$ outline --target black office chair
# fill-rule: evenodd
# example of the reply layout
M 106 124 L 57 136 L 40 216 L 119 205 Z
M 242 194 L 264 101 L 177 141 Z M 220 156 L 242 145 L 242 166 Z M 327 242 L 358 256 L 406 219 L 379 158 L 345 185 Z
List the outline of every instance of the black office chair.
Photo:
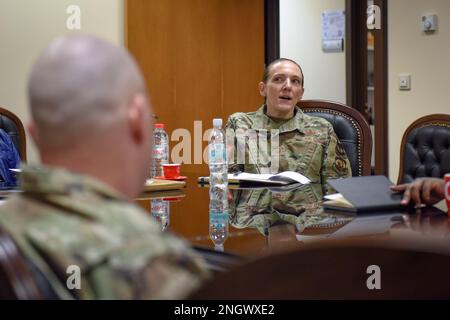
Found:
M 0 227 L 0 299 L 14 300 L 19 299 L 21 300 L 26 299 L 39 299 L 42 297 L 33 273 L 26 259 L 16 245 L 14 241 L 4 229 Z
M 22 161 L 26 163 L 26 137 L 24 127 L 21 121 L 15 114 L 8 110 L 0 107 L 0 129 L 3 129 L 10 137 L 16 149 L 19 154 Z
M 422 117 L 413 122 L 406 130 L 402 138 L 400 156 L 400 166 L 398 179 L 398 183 L 408 183 L 419 177 L 437 177 L 442 178 L 446 173 L 450 173 L 450 115 L 446 114 L 434 114 Z
M 349 159 L 352 171 L 352 176 L 362 176 L 371 174 L 371 165 L 372 137 L 370 127 L 363 115 L 355 109 L 340 103 L 322 100 L 302 100 L 296 105 L 309 115 L 321 117 L 329 121 L 333 126 L 335 132 L 342 144 L 346 152 Z

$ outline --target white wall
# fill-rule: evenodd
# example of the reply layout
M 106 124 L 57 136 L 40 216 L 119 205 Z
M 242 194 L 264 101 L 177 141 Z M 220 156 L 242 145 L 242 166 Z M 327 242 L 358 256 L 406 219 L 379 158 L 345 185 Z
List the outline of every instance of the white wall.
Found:
M 0 105 L 10 110 L 19 116 L 24 124 L 30 119 L 27 108 L 26 89 L 27 77 L 34 60 L 42 49 L 55 37 L 71 32 L 66 28 L 66 20 L 68 16 L 65 9 L 70 5 L 78 5 L 81 10 L 81 32 L 99 35 L 117 44 L 123 44 L 123 0 L 40 0 L 36 1 L 24 0 L 0 0 L 0 41 L 1 45 L 0 54 Z M 30 162 L 39 161 L 36 151 L 29 136 L 27 136 L 27 155 Z
M 305 74 L 305 99 L 324 99 L 338 101 L 344 103 L 346 102 L 346 75 L 345 52 L 339 53 L 323 53 L 321 46 L 321 12 L 331 10 L 345 10 L 345 0 L 280 0 L 280 57 L 290 58 L 300 63 Z
M 450 114 L 450 65 L 449 61 L 450 55 L 450 0 L 390 0 L 388 4 L 388 47 L 389 55 L 388 59 L 389 73 L 388 79 L 389 83 L 389 161 L 390 177 L 393 181 L 397 180 L 399 165 L 399 154 L 401 139 L 404 131 L 413 121 L 422 116 L 434 113 Z M 439 30 L 434 35 L 426 35 L 421 31 L 420 18 L 423 13 L 437 13 Z M 412 77 L 411 91 L 398 91 L 398 73 L 410 73 Z

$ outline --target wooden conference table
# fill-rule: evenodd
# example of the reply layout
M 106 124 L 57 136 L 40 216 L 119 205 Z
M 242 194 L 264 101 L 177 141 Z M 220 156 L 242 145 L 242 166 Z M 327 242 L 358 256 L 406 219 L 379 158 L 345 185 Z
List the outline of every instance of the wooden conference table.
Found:
M 241 197 L 238 209 L 230 209 L 229 232 L 223 246 L 223 251 L 247 257 L 258 255 L 267 251 L 295 243 L 302 244 L 325 239 L 341 239 L 374 238 L 386 241 L 394 241 L 405 236 L 413 240 L 411 245 L 423 246 L 429 240 L 444 246 L 450 254 L 450 221 L 445 213 L 434 206 L 411 211 L 401 210 L 386 212 L 375 212 L 365 215 L 354 216 L 330 212 L 322 209 L 319 202 L 311 204 L 311 197 L 303 196 L 309 192 L 300 190 L 279 193 L 268 190 L 233 190 L 233 195 Z M 184 238 L 194 245 L 213 249 L 216 248 L 209 235 L 209 189 L 197 185 L 197 176 L 187 174 L 186 186 L 183 190 L 144 195 L 137 200 L 138 204 L 151 214 L 151 201 L 156 198 L 168 201 L 170 209 L 168 225 L 166 230 Z M 256 198 L 262 205 L 248 203 Z M 303 200 L 307 203 L 304 207 Z

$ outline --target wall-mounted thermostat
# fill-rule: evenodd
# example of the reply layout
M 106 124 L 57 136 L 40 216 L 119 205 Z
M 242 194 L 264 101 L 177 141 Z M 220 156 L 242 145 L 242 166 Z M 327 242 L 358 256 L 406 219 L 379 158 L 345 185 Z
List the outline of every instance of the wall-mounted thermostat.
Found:
M 426 32 L 430 32 L 438 30 L 437 29 L 437 15 L 435 14 L 429 14 L 427 15 L 422 15 L 421 19 L 422 25 L 422 30 Z

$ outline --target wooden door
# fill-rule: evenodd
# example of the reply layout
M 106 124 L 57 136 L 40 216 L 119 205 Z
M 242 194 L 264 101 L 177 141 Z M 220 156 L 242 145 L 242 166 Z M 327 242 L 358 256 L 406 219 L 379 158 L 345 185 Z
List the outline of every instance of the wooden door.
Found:
M 171 139 L 170 148 L 187 159 L 182 166 L 182 174 L 189 176 L 188 187 L 192 190 L 198 188 L 195 181 L 196 177 L 208 174 L 208 168 L 201 156 L 208 143 L 202 139 L 204 131 L 212 126 L 212 118 L 221 117 L 225 123 L 229 115 L 238 111 L 254 111 L 264 102 L 258 91 L 258 86 L 264 67 L 264 0 L 127 0 L 126 5 L 125 34 L 127 47 L 136 58 L 144 73 L 153 105 L 158 121 L 164 123 Z M 176 206 L 180 212 L 203 212 L 208 212 L 208 203 L 200 197 L 196 200 L 197 192 L 189 192 L 190 198 Z M 183 228 L 184 234 L 197 234 L 201 229 L 195 225 L 208 223 L 193 216 L 192 224 L 184 226 L 172 226 L 176 228 Z M 183 140 L 188 131 L 192 141 Z M 180 142 L 187 146 L 182 153 Z M 194 121 L 199 121 L 194 131 Z
M 144 73 L 155 112 L 159 121 L 165 123 L 170 136 L 175 129 L 188 129 L 192 136 L 191 162 L 200 162 L 199 155 L 194 153 L 194 146 L 200 139 L 197 134 L 194 138 L 194 121 L 202 121 L 202 132 L 211 127 L 213 117 L 222 117 L 225 121 L 232 112 L 256 110 L 262 101 L 257 89 L 264 66 L 264 16 L 262 0 L 137 0 L 128 0 L 127 4 L 126 17 L 126 35 L 128 48 L 134 54 Z M 192 165 L 186 164 L 183 167 L 184 172 L 207 173 L 207 167 L 204 163 Z M 171 141 L 171 150 L 179 141 Z M 202 151 L 206 146 L 206 142 L 202 142 Z

